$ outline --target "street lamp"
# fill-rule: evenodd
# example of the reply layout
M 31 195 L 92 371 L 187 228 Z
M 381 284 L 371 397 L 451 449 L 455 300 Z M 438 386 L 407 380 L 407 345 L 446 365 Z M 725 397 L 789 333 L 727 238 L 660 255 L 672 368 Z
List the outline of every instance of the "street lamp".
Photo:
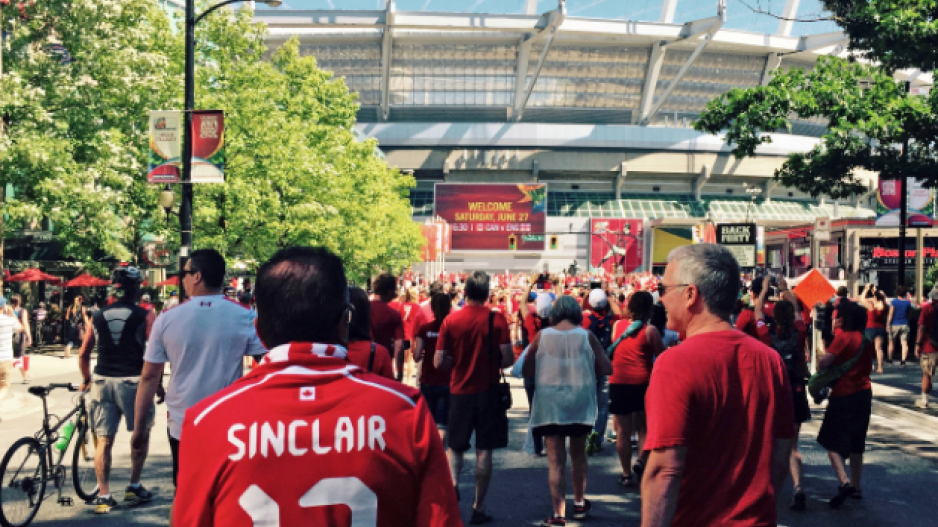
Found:
M 167 218 L 173 213 L 172 209 L 175 202 L 175 194 L 168 182 L 160 193 L 158 199 L 158 206 L 164 210 Z
M 191 184 L 191 171 L 192 139 L 191 135 L 192 113 L 194 106 L 194 40 L 195 26 L 208 15 L 221 7 L 244 1 L 245 0 L 227 0 L 212 6 L 201 14 L 197 16 L 195 12 L 195 0 L 186 0 L 185 66 L 185 80 L 183 162 L 181 183 L 182 191 L 179 214 L 180 218 L 180 270 L 184 268 L 192 245 L 192 220 L 193 190 Z M 282 4 L 282 0 L 258 0 L 270 7 L 278 7 Z M 180 288 L 181 301 L 187 296 L 184 288 Z M 165 192 L 161 192 L 161 198 Z

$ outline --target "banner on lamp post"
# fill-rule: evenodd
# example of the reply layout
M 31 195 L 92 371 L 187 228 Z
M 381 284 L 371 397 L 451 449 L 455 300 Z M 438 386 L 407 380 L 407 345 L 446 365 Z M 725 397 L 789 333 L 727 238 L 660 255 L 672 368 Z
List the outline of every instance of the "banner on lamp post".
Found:
M 182 141 L 182 111 L 151 111 L 149 115 L 149 152 L 148 183 L 175 183 L 180 182 Z
M 193 112 L 191 129 L 192 139 L 192 164 L 191 183 L 224 183 L 224 112 L 220 110 L 199 110 Z

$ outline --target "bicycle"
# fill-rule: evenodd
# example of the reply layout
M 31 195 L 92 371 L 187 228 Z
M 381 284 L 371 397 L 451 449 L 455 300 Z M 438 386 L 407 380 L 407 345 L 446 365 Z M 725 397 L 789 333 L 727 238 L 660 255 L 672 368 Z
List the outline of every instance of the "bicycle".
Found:
M 77 393 L 78 387 L 73 384 L 51 384 L 47 386 L 33 386 L 28 389 L 29 393 L 41 399 L 43 404 L 43 426 L 34 436 L 21 438 L 7 451 L 0 464 L 0 524 L 4 527 L 25 527 L 33 520 L 45 498 L 47 483 L 52 482 L 58 492 L 58 504 L 64 506 L 74 506 L 72 498 L 62 495 L 62 487 L 66 480 L 66 469 L 62 462 L 71 443 L 75 442 L 72 457 L 72 482 L 79 497 L 86 502 L 93 500 L 98 494 L 97 480 L 94 469 L 95 437 L 91 429 L 84 394 L 79 394 L 75 408 L 62 419 L 49 414 L 46 398 L 52 390 L 62 388 Z M 75 428 L 62 450 L 55 447 L 60 438 L 59 429 L 74 416 Z

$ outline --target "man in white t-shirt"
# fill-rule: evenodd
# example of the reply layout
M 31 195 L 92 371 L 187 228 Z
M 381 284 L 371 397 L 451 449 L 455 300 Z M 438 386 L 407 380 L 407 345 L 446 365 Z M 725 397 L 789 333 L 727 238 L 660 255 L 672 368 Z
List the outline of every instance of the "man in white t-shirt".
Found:
M 10 387 L 10 378 L 13 368 L 13 335 L 22 331 L 23 327 L 4 298 L 0 296 L 0 402 L 5 398 Z
M 193 252 L 181 274 L 181 282 L 191 298 L 172 309 L 163 312 L 154 323 L 144 358 L 145 362 L 136 401 L 136 415 L 142 417 L 153 404 L 154 396 L 161 382 L 165 363 L 170 363 L 172 374 L 166 397 L 170 445 L 173 457 L 174 484 L 178 473 L 178 456 L 182 424 L 186 411 L 203 399 L 229 386 L 243 375 L 243 356 L 249 355 L 259 358 L 267 352 L 258 338 L 254 325 L 255 313 L 222 295 L 225 273 L 225 260 L 216 250 L 204 249 Z M 145 448 L 146 438 L 135 430 L 131 443 L 133 450 Z

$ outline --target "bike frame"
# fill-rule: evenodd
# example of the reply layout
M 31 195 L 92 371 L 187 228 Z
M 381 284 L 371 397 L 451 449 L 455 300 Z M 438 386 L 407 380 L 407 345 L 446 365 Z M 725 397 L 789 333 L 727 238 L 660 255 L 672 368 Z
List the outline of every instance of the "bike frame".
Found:
M 41 397 L 43 404 L 43 428 L 34 437 L 41 443 L 40 456 L 46 458 L 48 470 L 46 481 L 52 481 L 55 485 L 61 501 L 62 481 L 59 481 L 57 467 L 62 466 L 62 462 L 72 441 L 77 435 L 73 432 L 65 449 L 59 451 L 58 460 L 54 461 L 54 440 L 58 438 L 53 435 L 77 413 L 76 431 L 81 424 L 81 419 L 87 419 L 87 412 L 84 397 L 81 393 L 79 403 L 63 418 L 59 419 L 55 426 L 51 426 L 50 421 L 52 417 L 49 413 L 46 397 Z

